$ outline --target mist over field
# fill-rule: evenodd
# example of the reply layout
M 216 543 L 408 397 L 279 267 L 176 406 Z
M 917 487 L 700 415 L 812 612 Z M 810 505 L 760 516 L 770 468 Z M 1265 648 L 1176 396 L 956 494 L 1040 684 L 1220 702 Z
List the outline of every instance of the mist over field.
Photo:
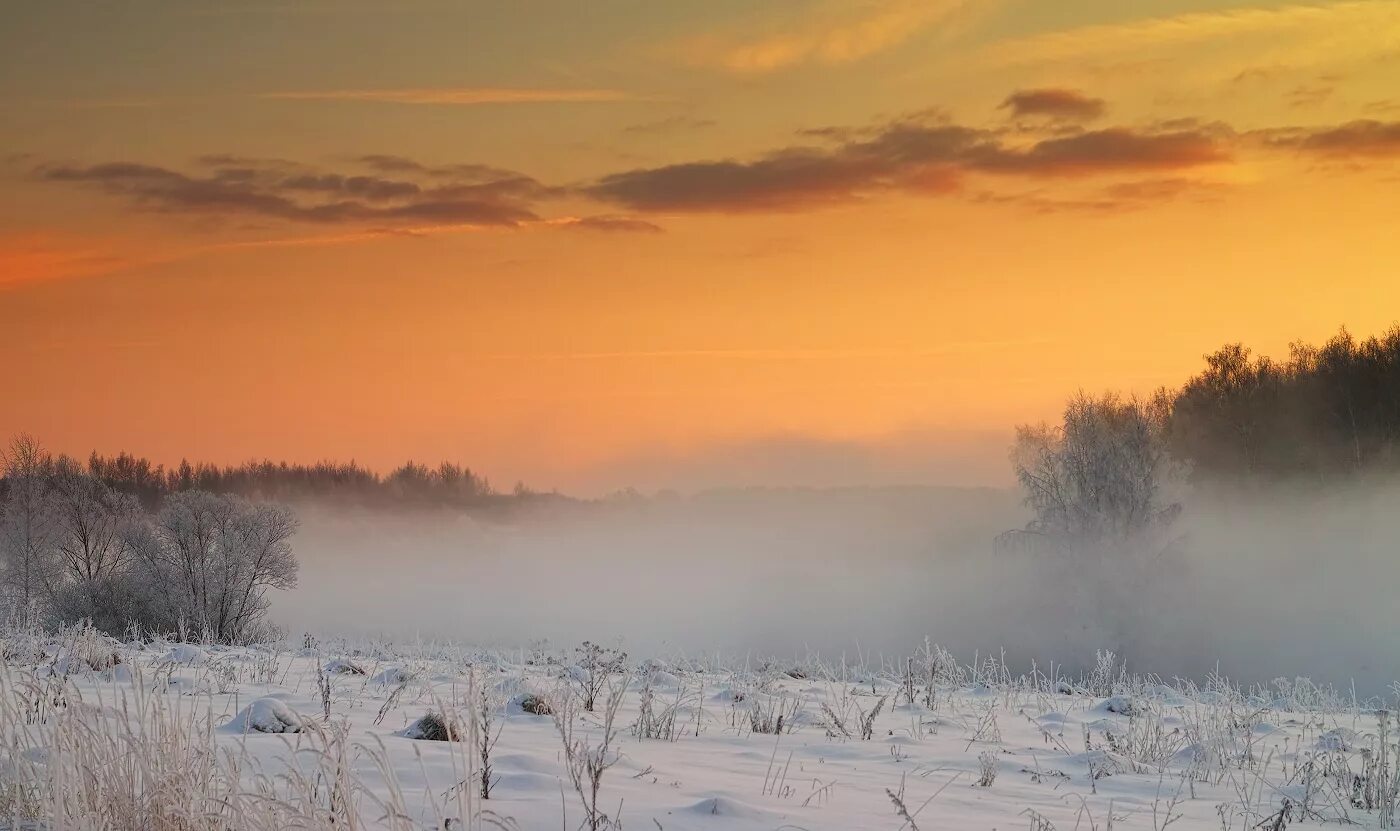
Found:
M 1387 623 L 1397 575 L 1393 541 L 1400 533 L 1397 487 L 1357 484 L 1321 493 L 1278 488 L 1250 493 L 1195 489 L 1174 532 L 1176 545 L 1140 572 L 1076 558 L 1040 558 L 994 545 L 998 533 L 1024 524 L 1027 512 L 1013 489 L 889 488 L 814 490 L 745 489 L 591 505 L 552 506 L 508 519 L 484 519 L 448 510 L 378 511 L 303 510 L 298 545 L 303 567 L 298 589 L 275 597 L 273 618 L 291 629 L 463 640 L 521 647 L 545 637 L 556 646 L 619 639 L 633 651 L 746 652 L 801 659 L 809 648 L 830 656 L 862 650 L 896 656 L 918 647 L 926 635 L 970 662 L 975 651 L 1002 650 L 1012 662 L 1054 661 L 1073 671 L 1093 663 L 1096 648 L 1113 648 L 1137 670 L 1199 678 L 1216 669 L 1247 683 L 1298 674 L 1371 693 L 1383 692 L 1400 666 L 1400 645 Z

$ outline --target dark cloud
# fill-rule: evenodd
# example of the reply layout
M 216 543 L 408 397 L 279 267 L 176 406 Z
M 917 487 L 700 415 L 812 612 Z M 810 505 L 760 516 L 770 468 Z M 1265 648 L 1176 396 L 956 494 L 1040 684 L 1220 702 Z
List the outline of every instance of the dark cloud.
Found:
M 818 204 L 852 200 L 858 191 L 874 186 L 881 173 L 878 167 L 819 151 L 786 150 L 753 162 L 722 161 L 686 163 L 609 175 L 587 189 L 589 195 L 638 210 L 667 211 L 760 211 L 802 209 Z
M 403 160 L 395 167 L 398 171 L 432 179 L 430 183 L 407 177 L 394 178 L 315 171 L 289 173 L 287 162 L 207 155 L 200 162 L 215 169 L 207 175 L 195 175 L 156 166 L 119 162 L 85 166 L 41 166 L 36 173 L 47 181 L 88 184 L 149 210 L 244 218 L 250 217 L 307 223 L 382 226 L 419 223 L 464 224 L 511 226 L 539 220 L 531 203 L 550 192 L 532 178 L 483 166 L 432 169 Z
M 382 172 L 427 172 L 428 168 L 414 160 L 399 156 L 379 154 L 372 154 L 359 157 L 357 161 L 366 166 Z
M 594 198 L 643 211 L 721 211 L 796 210 L 855 200 L 881 190 L 941 194 L 959 190 L 967 174 L 1036 177 L 1068 177 L 1181 170 L 1231 159 L 1228 143 L 1213 129 L 1159 131 L 1113 128 L 1042 140 L 1029 145 L 1010 145 L 998 131 L 913 119 L 894 122 L 874 130 L 823 132 L 834 139 L 829 146 L 782 148 L 750 161 L 725 160 L 684 163 L 610 174 L 583 189 Z
M 1041 141 L 1022 151 L 1009 151 L 999 148 L 975 160 L 973 164 L 981 170 L 1020 173 L 1033 176 L 1078 176 L 1127 171 L 1177 170 L 1231 160 L 1231 151 L 1219 138 L 1210 132 L 1189 130 L 1160 133 L 1145 133 L 1126 128 L 1111 128 Z
M 279 183 L 280 188 L 286 190 L 336 194 L 376 201 L 389 201 L 414 197 L 421 193 L 421 188 L 413 182 L 390 180 L 366 176 L 345 176 L 338 174 L 307 174 L 286 179 Z
M 1076 90 L 1059 88 L 1041 88 L 1015 91 L 1000 104 L 1000 109 L 1009 109 L 1014 117 L 1042 117 L 1054 120 L 1075 121 L 1089 121 L 1104 115 L 1106 104 L 1102 99 L 1094 98 Z
M 1274 143 L 1293 146 L 1304 151 L 1321 155 L 1340 158 L 1366 157 L 1373 158 L 1400 158 L 1400 121 L 1383 122 L 1378 120 L 1362 119 L 1333 127 L 1299 131 L 1294 131 L 1291 135 L 1277 139 Z
M 1045 210 L 1104 210 L 1138 207 L 1187 195 L 1210 196 L 1198 169 L 1232 161 L 1236 150 L 1290 149 L 1320 157 L 1351 160 L 1400 158 L 1400 122 L 1365 119 L 1335 126 L 1277 128 L 1238 133 L 1227 124 L 1190 118 L 1087 130 L 1075 122 L 1102 113 L 1103 102 L 1069 89 L 1034 89 L 1015 92 L 1002 104 L 1016 114 L 1050 116 L 1049 122 L 1034 126 L 969 127 L 954 122 L 944 111 L 929 109 L 873 125 L 806 129 L 790 144 L 750 158 L 700 160 L 623 170 L 570 186 L 547 185 L 526 174 L 482 164 L 431 164 L 392 154 L 364 155 L 343 162 L 340 170 L 326 170 L 283 160 L 220 155 L 202 156 L 200 173 L 122 162 L 85 166 L 40 165 L 35 173 L 48 181 L 88 184 L 149 210 L 403 230 L 417 223 L 513 226 L 537 222 L 583 230 L 656 232 L 658 226 L 638 216 L 606 214 L 575 219 L 544 219 L 536 210 L 552 199 L 591 199 L 627 213 L 799 211 L 852 202 L 881 194 L 954 195 L 976 201 L 1010 201 Z M 1073 188 L 1051 188 L 1055 179 L 1085 180 Z M 677 117 L 634 127 L 647 129 L 677 122 Z

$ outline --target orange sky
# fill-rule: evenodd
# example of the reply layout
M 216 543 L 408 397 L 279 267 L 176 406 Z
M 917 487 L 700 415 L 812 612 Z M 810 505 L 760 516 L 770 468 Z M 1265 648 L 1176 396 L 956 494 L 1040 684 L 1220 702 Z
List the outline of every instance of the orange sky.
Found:
M 1050 416 L 1074 388 L 1144 390 L 1181 381 L 1214 346 L 1239 339 L 1275 355 L 1294 339 L 1322 340 L 1343 323 L 1361 335 L 1390 326 L 1400 310 L 1400 6 L 1392 2 L 1285 3 L 939 0 L 725 2 L 494 4 L 408 0 L 87 3 L 53 0 L 10 11 L 0 37 L 0 355 L 4 360 L 0 432 L 31 431 L 64 452 L 131 450 L 157 459 L 352 458 L 384 468 L 406 458 L 461 460 L 506 486 L 515 480 L 574 491 L 738 483 L 1004 482 L 1010 426 Z

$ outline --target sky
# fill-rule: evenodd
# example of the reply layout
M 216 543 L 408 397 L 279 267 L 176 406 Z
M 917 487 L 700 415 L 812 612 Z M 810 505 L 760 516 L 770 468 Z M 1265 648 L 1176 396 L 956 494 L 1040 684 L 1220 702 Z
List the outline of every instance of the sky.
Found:
M 1294 340 L 1383 331 L 1400 316 L 1400 5 L 1388 0 L 1299 4 L 1169 0 L 771 0 L 436 2 L 428 0 L 145 0 L 108 4 L 49 0 L 7 5 L 0 50 L 0 431 L 35 433 L 56 451 L 134 452 L 158 460 L 351 459 L 384 469 L 406 459 L 462 461 L 506 487 L 517 480 L 567 491 L 764 484 L 1008 483 L 1007 446 L 1015 424 L 1051 418 L 1075 389 L 1141 392 L 1182 382 L 1221 343 L 1240 341 L 1277 356 Z

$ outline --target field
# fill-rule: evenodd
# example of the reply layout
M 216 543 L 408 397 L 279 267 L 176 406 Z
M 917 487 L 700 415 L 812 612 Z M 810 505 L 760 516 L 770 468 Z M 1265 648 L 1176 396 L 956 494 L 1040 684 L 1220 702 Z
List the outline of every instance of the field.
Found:
M 959 660 L 928 643 L 906 656 L 786 659 L 678 655 L 638 660 L 602 646 L 481 650 L 450 644 L 325 641 L 240 648 L 153 641 L 120 643 L 83 628 L 52 634 L 18 631 L 5 638 L 0 757 L 0 827 L 100 829 L 449 828 L 872 829 L 1274 829 L 1330 823 L 1389 828 L 1397 783 L 1392 713 L 1302 679 L 1244 691 L 1221 677 L 1175 684 L 1133 673 L 1106 652 L 1092 671 L 1069 678 L 1052 666 L 1013 671 L 994 655 Z

